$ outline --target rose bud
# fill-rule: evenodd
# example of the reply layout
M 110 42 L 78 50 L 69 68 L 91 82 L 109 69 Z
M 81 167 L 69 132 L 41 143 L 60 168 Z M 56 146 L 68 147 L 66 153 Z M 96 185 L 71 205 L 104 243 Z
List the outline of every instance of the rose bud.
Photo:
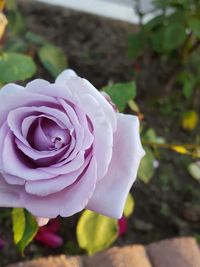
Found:
M 60 230 L 61 224 L 59 219 L 57 218 L 55 219 L 51 219 L 48 224 L 47 226 L 50 232 L 55 233 L 56 233 Z
M 5 242 L 4 240 L 0 239 L 0 250 L 2 250 L 4 248 Z
M 43 228 L 40 228 L 36 236 L 35 235 L 35 240 L 38 241 L 38 242 L 48 246 L 52 248 L 56 248 L 61 246 L 63 244 L 63 240 L 62 237 L 59 236 L 54 233 L 50 232 L 48 229 L 41 227 Z
M 119 236 L 120 236 L 124 235 L 127 231 L 128 230 L 127 219 L 126 217 L 122 216 L 122 218 L 118 220 L 119 234 L 118 232 Z
M 139 121 L 136 116 L 123 114 L 115 112 L 112 105 L 105 98 L 90 82 L 77 76 L 73 70 L 64 70 L 53 83 L 40 79 L 33 80 L 24 87 L 13 83 L 5 85 L 0 91 L 0 173 L 0 207 L 20 207 L 25 208 L 35 216 L 44 218 L 42 225 L 48 219 L 55 218 L 59 215 L 65 217 L 70 216 L 81 211 L 86 208 L 110 217 L 121 218 L 128 193 L 136 177 L 140 161 L 144 154 L 139 135 Z
M 134 66 L 135 73 L 136 72 L 138 73 L 141 72 L 141 65 L 138 63 L 137 62 Z

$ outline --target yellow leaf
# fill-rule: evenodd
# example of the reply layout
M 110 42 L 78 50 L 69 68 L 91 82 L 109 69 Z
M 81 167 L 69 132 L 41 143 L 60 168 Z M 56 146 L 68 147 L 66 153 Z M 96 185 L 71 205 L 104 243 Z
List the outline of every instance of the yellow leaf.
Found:
M 4 0 L 0 0 L 0 11 L 2 11 L 3 10 L 5 5 L 5 1 Z
M 181 146 L 173 146 L 172 149 L 173 150 L 181 154 L 187 154 L 188 152 L 188 151 L 185 147 Z
M 0 12 L 0 41 L 3 36 L 6 28 L 7 23 L 8 23 L 7 19 L 4 14 Z
M 139 112 L 139 108 L 135 101 L 133 100 L 129 100 L 128 102 L 128 106 L 129 106 L 131 110 L 138 113 Z
M 125 204 L 124 211 L 123 213 L 125 217 L 129 217 L 133 212 L 134 211 L 135 203 L 133 196 L 132 197 L 131 193 L 129 193 Z
M 189 111 L 184 114 L 182 120 L 182 125 L 183 129 L 190 131 L 194 130 L 196 128 L 199 118 L 197 112 L 192 110 L 193 111 Z

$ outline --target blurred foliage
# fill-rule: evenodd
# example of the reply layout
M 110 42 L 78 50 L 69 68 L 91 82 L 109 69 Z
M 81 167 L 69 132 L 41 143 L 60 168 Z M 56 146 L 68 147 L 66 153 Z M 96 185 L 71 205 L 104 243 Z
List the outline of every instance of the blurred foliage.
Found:
M 106 92 L 111 98 L 114 104 L 116 104 L 117 108 L 118 108 L 119 112 L 123 112 L 129 100 L 132 100 L 136 95 L 136 86 L 134 82 L 129 82 L 127 83 L 119 83 L 113 84 L 109 86 L 103 87 L 102 90 Z
M 67 65 L 67 61 L 66 56 L 62 50 L 49 42 L 39 35 L 35 33 L 31 32 L 27 30 L 26 21 L 23 15 L 21 14 L 19 9 L 15 0 L 10 0 L 4 1 L 0 0 L 0 85 L 10 82 L 23 81 L 34 76 L 37 71 L 38 62 L 39 60 L 46 70 L 55 78 L 62 70 L 66 69 Z M 6 16 L 2 13 L 5 9 Z M 6 30 L 7 25 L 7 32 Z
M 153 153 L 151 149 L 147 147 L 144 147 L 146 153 L 141 162 L 140 167 L 138 172 L 138 176 L 144 183 L 148 183 L 153 176 L 154 174 L 154 162 L 155 158 Z
M 77 226 L 77 239 L 80 247 L 87 250 L 88 254 L 91 255 L 97 252 L 107 248 L 117 239 L 118 235 L 118 224 L 116 219 L 113 219 L 94 212 L 92 211 L 87 210 L 82 213 Z
M 193 111 L 188 111 L 183 114 L 182 123 L 183 130 L 184 129 L 190 131 L 194 130 L 197 126 L 197 124 L 199 119 L 198 114 L 197 112 L 192 110 Z
M 38 224 L 34 216 L 24 209 L 20 208 L 14 208 L 12 212 L 13 231 L 14 235 L 14 241 L 18 248 L 23 255 L 25 247 L 32 241 L 38 230 Z
M 129 193 L 127 198 L 123 214 L 124 214 L 124 216 L 128 218 L 129 217 L 130 217 L 134 210 L 135 206 L 135 202 L 133 196 L 132 197 L 131 193 Z
M 107 248 L 116 240 L 119 235 L 118 222 L 116 219 L 110 218 L 89 210 L 85 210 L 82 214 L 78 222 L 77 229 L 77 239 L 79 246 L 87 251 L 89 255 L 93 255 L 94 253 L 98 252 Z M 132 195 L 129 192 L 126 202 L 123 213 L 125 217 L 130 217 L 134 210 L 135 203 Z
M 15 52 L 12 52 L 8 53 L 3 53 L 0 57 L 0 80 L 2 84 L 4 84 L 15 81 L 28 79 L 34 75 L 36 71 L 36 66 L 34 62 L 29 56 L 22 54 L 20 54 Z M 20 67 L 18 67 L 19 63 L 20 61 Z
M 200 182 L 200 162 L 194 162 L 196 163 L 192 163 L 188 166 L 188 170 L 190 174 L 190 175 L 198 181 Z
M 38 51 L 38 55 L 40 60 L 44 66 L 52 75 L 55 79 L 67 66 L 67 62 L 64 54 L 62 50 L 59 48 L 51 44 L 44 44 Z
M 199 1 L 192 1 L 186 0 L 182 1 L 174 0 L 169 1 L 167 0 L 158 0 L 154 2 L 153 10 L 149 12 L 154 12 L 155 16 L 151 20 L 146 23 L 141 22 L 139 31 L 131 35 L 128 40 L 128 47 L 129 45 L 128 53 L 130 57 L 139 57 L 148 51 L 148 52 L 156 55 L 160 57 L 164 57 L 168 59 L 174 67 L 173 74 L 178 78 L 174 80 L 182 85 L 183 94 L 186 98 L 190 98 L 193 94 L 195 90 L 200 84 L 200 76 L 198 75 L 200 67 L 199 60 L 200 62 L 200 53 L 198 53 L 200 45 L 200 6 Z M 142 14 L 140 10 L 138 10 L 139 16 L 141 16 L 141 20 L 147 14 Z M 195 57 L 196 64 L 194 61 Z

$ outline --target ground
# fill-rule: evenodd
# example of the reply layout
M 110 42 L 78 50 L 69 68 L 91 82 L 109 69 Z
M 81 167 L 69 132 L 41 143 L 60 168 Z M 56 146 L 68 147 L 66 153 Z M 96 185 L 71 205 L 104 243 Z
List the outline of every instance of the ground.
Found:
M 180 120 L 183 110 L 190 107 L 190 103 L 184 102 L 178 88 L 174 91 L 165 88 L 172 74 L 172 68 L 167 63 L 149 55 L 142 57 L 136 62 L 127 56 L 127 39 L 129 34 L 136 30 L 135 26 L 90 15 L 51 7 L 37 3 L 30 4 L 21 4 L 21 10 L 26 18 L 29 29 L 43 36 L 48 40 L 63 48 L 68 58 L 69 67 L 74 69 L 79 75 L 88 79 L 99 89 L 111 82 L 120 82 L 129 81 L 136 77 L 138 92 L 137 101 L 145 118 L 145 124 L 155 129 L 158 134 L 164 137 L 169 142 L 193 142 L 196 132 L 189 134 L 180 129 Z M 122 245 L 134 243 L 147 243 L 170 237 L 186 235 L 191 235 L 196 237 L 200 236 L 200 209 L 198 205 L 200 198 L 200 186 L 198 182 L 191 178 L 186 168 L 191 159 L 184 155 L 178 155 L 165 149 L 158 154 L 159 166 L 152 180 L 146 185 L 138 179 L 131 190 L 136 202 L 135 212 L 128 221 L 128 233 L 117 240 L 116 245 Z M 71 254 L 84 253 L 78 247 L 75 238 L 76 223 L 79 215 L 62 220 L 62 233 L 67 243 L 59 249 L 54 250 L 41 246 L 33 242 L 26 251 L 27 259 L 44 255 L 63 253 Z M 11 223 L 7 219 L 7 215 L 11 210 L 4 210 L 0 218 L 0 235 L 7 243 L 5 248 L 0 254 L 0 262 L 2 266 L 22 259 L 12 242 Z M 36 76 L 52 80 L 51 76 L 40 67 Z M 141 71 L 135 75 L 134 69 L 140 63 Z

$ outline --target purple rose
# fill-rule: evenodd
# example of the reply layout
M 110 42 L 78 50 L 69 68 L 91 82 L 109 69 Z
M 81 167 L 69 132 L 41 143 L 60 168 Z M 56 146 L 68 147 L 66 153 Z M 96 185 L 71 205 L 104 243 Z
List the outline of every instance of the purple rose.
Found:
M 44 80 L 38 79 L 28 83 L 25 88 L 15 84 L 9 84 L 3 87 L 0 92 L 0 168 L 1 172 L 0 181 L 0 207 L 21 207 L 25 208 L 37 217 L 53 218 L 59 215 L 64 216 L 70 216 L 86 208 L 112 217 L 121 218 L 127 195 L 135 179 L 140 161 L 144 154 L 139 137 L 139 122 L 137 117 L 116 113 L 112 106 L 101 93 L 86 80 L 79 77 L 71 70 L 66 70 L 56 79 L 55 83 L 51 84 Z

